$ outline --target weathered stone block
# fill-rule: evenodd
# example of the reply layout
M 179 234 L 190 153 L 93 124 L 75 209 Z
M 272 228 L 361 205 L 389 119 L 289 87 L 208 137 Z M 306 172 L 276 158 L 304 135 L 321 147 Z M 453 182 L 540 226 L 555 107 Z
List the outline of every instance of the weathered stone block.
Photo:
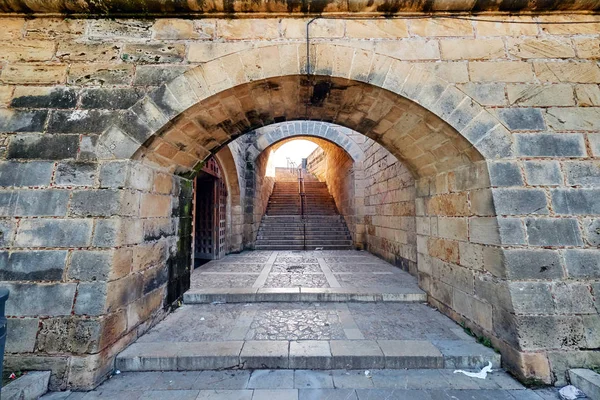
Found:
M 95 190 L 74 191 L 70 206 L 70 214 L 74 216 L 92 216 L 133 215 L 137 214 L 139 206 L 139 193 L 110 189 Z
M 540 157 L 585 157 L 587 154 L 583 136 L 579 134 L 555 134 L 545 133 L 543 134 L 515 134 L 515 138 L 517 155 L 523 156 Z
M 67 72 L 67 65 L 37 64 L 28 63 L 26 64 L 10 64 L 1 71 L 0 78 L 5 84 L 59 84 L 64 83 Z
M 150 39 L 152 34 L 151 28 L 153 23 L 151 20 L 118 19 L 112 20 L 108 19 L 90 20 L 88 35 L 92 39 L 98 39 L 109 38 L 114 40 L 118 38 L 129 40 L 133 38 L 142 39 Z
M 537 37 L 533 38 L 508 38 L 508 51 L 511 55 L 525 59 L 530 59 L 549 58 L 553 59 L 564 58 L 570 58 L 575 57 L 575 52 L 570 42 L 561 38 L 542 38 Z
M 598 202 L 598 197 L 600 194 L 600 190 L 596 189 L 555 189 L 551 191 L 553 208 L 557 214 L 568 215 L 589 215 L 600 214 L 600 202 Z
M 143 285 L 143 275 L 139 274 L 131 274 L 121 279 L 109 282 L 107 286 L 107 299 L 106 303 L 108 312 L 112 312 L 136 300 L 141 297 Z
M 600 278 L 600 251 L 591 249 L 587 250 L 567 249 L 564 254 L 568 276 L 575 279 L 596 279 Z
M 79 145 L 79 135 L 74 135 L 42 136 L 35 134 L 23 134 L 12 137 L 9 145 L 7 159 L 35 159 L 58 160 L 73 158 L 77 156 Z
M 472 241 L 470 242 L 488 244 L 501 244 L 500 229 L 497 218 L 495 217 L 475 217 L 469 219 L 469 235 Z
M 176 63 L 183 61 L 185 54 L 185 45 L 181 44 L 127 44 L 124 48 L 121 57 L 123 61 L 144 64 Z
M 39 322 L 39 318 L 9 318 L 7 322 L 6 353 L 30 353 L 34 351 Z
M 550 349 L 571 349 L 585 347 L 585 335 L 583 329 L 583 325 L 580 317 L 574 316 L 520 316 L 516 318 L 519 329 L 519 341 L 522 348 L 526 350 Z
M 55 109 L 74 108 L 77 102 L 77 96 L 75 90 L 70 88 L 35 87 L 23 86 L 17 86 L 15 90 L 10 106 L 13 108 L 51 108 Z
M 69 198 L 69 192 L 60 190 L 21 190 L 17 191 L 0 193 L 0 210 L 6 216 L 64 216 Z
M 132 80 L 134 72 L 134 66 L 126 64 L 72 64 L 69 70 L 69 74 L 67 80 L 69 84 L 74 85 L 86 86 L 125 85 L 130 84 Z
M 490 164 L 490 179 L 492 186 L 523 186 L 523 180 L 520 169 L 519 165 L 515 162 L 495 162 Z
M 107 286 L 105 282 L 83 282 L 78 285 L 77 297 L 75 302 L 74 309 L 76 315 L 82 315 L 97 316 L 101 315 L 105 312 L 105 308 L 107 292 Z
M 38 335 L 36 344 L 37 350 L 47 353 L 63 353 L 67 352 L 80 353 L 90 353 L 98 351 L 98 345 L 100 329 L 100 320 L 74 317 L 63 317 L 61 318 L 50 318 L 42 320 L 41 326 Z
M 596 107 L 591 108 L 571 107 L 565 108 L 549 108 L 545 110 L 545 116 L 548 126 L 555 131 L 596 131 L 600 130 L 600 109 Z
M 586 240 L 590 245 L 595 246 L 600 246 L 600 219 L 583 219 L 583 225 L 584 233 Z
M 41 280 L 46 281 L 61 280 L 65 266 L 67 251 L 17 251 L 9 253 L 5 252 L 0 253 L 0 280 L 7 281 L 37 281 Z
M 115 126 L 112 126 L 102 134 L 99 139 L 99 145 L 103 146 L 111 154 L 106 158 L 114 158 L 129 159 L 140 147 L 140 143 L 130 136 L 124 131 Z
M 508 249 L 504 251 L 504 256 L 507 275 L 510 279 L 560 279 L 564 277 L 564 273 L 560 255 L 557 251 L 549 250 Z
M 558 161 L 525 161 L 524 164 L 526 179 L 529 185 L 563 185 L 563 177 L 560 169 L 560 165 Z
M 525 230 L 524 225 L 522 220 L 517 218 L 497 218 L 497 219 L 501 241 L 501 243 L 506 245 L 513 244 L 525 245 L 526 243 Z
M 17 187 L 28 186 L 45 186 L 50 184 L 54 163 L 45 161 L 31 161 L 27 162 L 4 162 L 0 163 L 0 186 L 7 187 L 13 186 Z
M 499 118 L 505 125 L 508 128 L 512 131 L 517 130 L 540 131 L 545 129 L 544 119 L 540 110 L 535 108 L 506 108 L 504 109 L 498 109 L 497 113 Z
M 552 285 L 552 293 L 555 304 L 556 311 L 561 314 L 595 314 L 596 312 L 590 290 L 589 285 L 583 283 L 573 282 L 554 282 Z
M 572 86 L 567 84 L 560 84 L 546 85 L 533 84 L 529 85 L 507 85 L 507 91 L 510 104 L 516 104 L 520 106 L 575 106 L 575 100 Z
M 0 220 L 0 247 L 10 247 L 14 238 L 15 233 L 16 229 L 16 225 L 14 221 L 8 220 Z
M 504 46 L 504 42 L 500 39 L 450 39 L 446 40 L 440 40 L 441 58 L 449 60 L 477 60 L 505 58 L 506 54 Z
M 597 162 L 565 162 L 564 167 L 568 185 L 587 186 L 600 186 L 600 164 Z
M 171 210 L 171 196 L 148 194 L 143 194 L 142 196 L 140 209 L 142 217 L 165 217 L 170 216 Z
M 108 280 L 111 269 L 112 253 L 111 251 L 95 251 L 77 250 L 72 253 L 68 274 L 68 278 L 83 281 L 104 281 Z
M 85 32 L 86 23 L 87 21 L 79 19 L 57 18 L 41 18 L 28 20 L 25 29 L 25 37 L 31 39 L 43 40 L 62 39 L 74 39 L 82 36 Z
M 121 188 L 126 186 L 127 182 L 127 178 L 129 174 L 129 161 L 110 161 L 110 162 L 101 163 L 99 177 L 100 186 L 106 188 Z
M 70 315 L 74 299 L 77 284 L 40 284 L 25 283 L 21 284 L 4 284 L 10 291 L 10 296 L 6 304 L 6 315 L 11 316 Z
M 45 123 L 48 113 L 46 110 L 37 110 L 29 111 L 0 109 L 0 132 L 43 132 Z
M 170 81 L 183 74 L 191 68 L 188 66 L 184 66 L 170 65 L 166 66 L 160 65 L 141 65 L 136 67 L 136 71 L 133 84 L 137 86 L 159 86 Z
M 92 220 L 78 219 L 54 219 L 50 220 L 40 219 L 35 220 L 23 220 L 19 227 L 15 241 L 15 244 L 20 247 L 81 247 L 86 246 L 90 242 L 92 230 Z
M 598 348 L 600 345 L 600 315 L 582 315 L 582 322 L 584 327 L 584 331 L 586 338 L 587 348 Z
M 473 62 L 469 63 L 469 70 L 472 82 L 532 82 L 534 79 L 534 74 L 530 64 L 525 62 L 507 61 L 499 61 L 497 62 Z
M 583 243 L 577 220 L 573 219 L 559 219 L 549 218 L 531 219 L 526 219 L 526 226 L 530 244 L 536 246 L 581 246 Z
M 154 24 L 152 28 L 154 32 L 154 38 L 157 39 L 179 40 L 186 39 L 197 39 L 201 37 L 199 33 L 194 30 L 194 21 L 191 21 L 179 19 L 172 19 L 158 19 Z
M 145 91 L 139 88 L 113 88 L 109 89 L 103 88 L 91 89 L 84 90 L 81 96 L 81 107 L 85 109 L 126 109 L 132 106 L 144 95 Z
M 584 85 L 576 85 L 575 90 L 579 106 L 596 106 L 600 105 L 600 88 L 598 85 L 590 84 Z
M 459 88 L 474 100 L 480 104 L 486 106 L 499 106 L 508 104 L 505 94 L 505 84 L 501 83 L 478 83 L 468 82 L 458 86 Z
M 121 49 L 121 45 L 113 43 L 82 43 L 67 41 L 63 42 L 59 42 L 56 57 L 64 62 L 118 62 L 119 58 L 119 53 Z
M 50 133 L 102 133 L 115 119 L 115 114 L 108 111 L 90 110 L 76 110 L 74 111 L 54 111 L 51 116 L 48 123 L 47 130 Z
M 497 213 L 501 215 L 516 215 L 539 214 L 548 214 L 547 202 L 544 191 L 540 189 L 493 189 L 492 191 Z
M 97 172 L 97 164 L 85 162 L 62 162 L 57 165 L 54 181 L 55 185 L 62 186 L 90 186 L 94 185 Z

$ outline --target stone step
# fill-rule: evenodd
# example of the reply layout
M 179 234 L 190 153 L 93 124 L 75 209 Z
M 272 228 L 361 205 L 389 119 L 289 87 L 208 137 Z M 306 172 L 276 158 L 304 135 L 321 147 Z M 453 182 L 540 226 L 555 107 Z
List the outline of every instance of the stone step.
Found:
M 135 343 L 117 356 L 115 367 L 123 372 L 136 371 L 182 371 L 240 369 L 306 369 L 319 370 L 342 369 L 350 370 L 363 369 L 478 369 L 484 367 L 490 360 L 494 369 L 500 368 L 500 355 L 491 350 L 475 343 L 464 344 L 460 342 L 437 344 L 424 340 L 306 340 L 298 341 L 276 340 L 238 340 L 234 341 L 174 342 L 147 342 Z
M 255 244 L 255 250 L 282 250 L 280 251 L 289 250 L 314 250 L 318 248 L 325 250 L 352 250 L 354 249 L 353 245 L 323 245 L 309 246 L 291 245 L 285 244 L 281 245 L 277 245 L 269 244 L 271 245 Z
M 371 303 L 383 303 L 387 302 L 400 303 L 426 302 L 427 294 L 419 288 L 411 287 L 400 287 L 381 290 L 374 288 L 321 288 L 295 287 L 293 288 L 207 288 L 191 289 L 184 293 L 183 299 L 185 304 L 238 303 L 264 303 L 311 302 L 334 303 L 352 302 Z

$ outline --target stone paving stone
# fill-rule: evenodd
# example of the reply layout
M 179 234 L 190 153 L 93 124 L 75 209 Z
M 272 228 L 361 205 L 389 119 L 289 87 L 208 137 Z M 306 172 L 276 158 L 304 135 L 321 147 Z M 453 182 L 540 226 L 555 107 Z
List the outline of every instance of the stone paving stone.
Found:
M 162 372 L 151 386 L 147 386 L 147 388 L 155 390 L 190 390 L 194 388 L 194 384 L 200 375 L 200 372 L 194 371 L 186 371 L 182 372 Z
M 373 388 L 374 386 L 373 379 L 366 376 L 363 370 L 354 370 L 350 371 L 342 370 L 333 370 L 332 375 L 335 388 L 348 389 Z
M 379 340 L 454 340 L 458 338 L 451 329 L 457 328 L 455 323 L 437 311 L 425 305 L 408 303 L 348 303 L 348 308 L 358 327 L 366 339 Z
M 288 303 L 275 306 L 270 309 L 263 309 L 258 312 L 250 326 L 247 337 L 248 340 L 317 340 L 346 339 L 336 310 L 330 307 L 317 307 L 313 305 Z
M 414 390 L 400 389 L 379 389 L 363 390 L 359 389 L 355 391 L 359 400 L 383 400 L 381 399 L 390 400 L 432 400 L 431 396 L 427 392 Z
M 444 357 L 444 364 L 443 368 L 452 369 L 477 368 L 482 368 L 487 365 L 491 360 L 493 368 L 499 368 L 500 364 L 501 356 L 493 350 L 473 341 L 451 340 L 439 340 L 432 343 L 440 350 Z
M 189 342 L 218 341 L 227 340 L 228 334 L 234 326 L 236 321 L 245 309 L 233 304 L 226 304 L 212 305 L 208 304 L 200 307 L 196 306 L 183 306 L 171 313 L 160 323 L 153 328 L 147 333 L 138 339 L 137 343 L 152 342 Z
M 444 378 L 440 370 L 431 369 L 429 370 L 406 370 L 406 389 L 446 389 L 448 386 L 448 382 Z
M 161 372 L 124 372 L 120 374 L 112 376 L 97 388 L 98 391 L 141 391 L 150 388 L 154 388 L 154 386 L 158 381 L 161 375 Z
M 192 289 L 199 288 L 233 288 L 252 287 L 258 276 L 254 274 L 226 274 L 212 275 L 197 273 L 193 273 L 191 276 L 191 281 L 190 286 Z
M 279 368 L 288 368 L 289 362 L 289 341 L 246 341 L 240 355 L 240 360 L 245 369 L 264 368 L 274 369 Z
M 199 390 L 164 390 L 160 391 L 144 391 L 141 397 L 145 400 L 196 400 L 199 394 Z
M 247 387 L 250 389 L 294 389 L 294 370 L 254 370 L 251 375 Z
M 230 390 L 237 389 L 246 389 L 250 378 L 251 371 L 245 370 L 231 370 L 229 371 L 201 371 L 198 377 L 193 384 L 192 389 L 226 389 Z
M 374 387 L 379 388 L 392 388 L 405 389 L 407 384 L 407 376 L 405 370 L 371 370 L 371 374 Z
M 385 356 L 385 367 L 390 369 L 413 368 L 442 368 L 444 363 L 441 352 L 430 342 L 426 341 L 418 341 L 414 340 L 410 341 L 400 340 L 379 340 L 378 343 Z
M 299 389 L 299 400 L 358 400 L 355 390 L 351 389 Z
M 198 271 L 201 273 L 210 272 L 226 272 L 259 273 L 263 270 L 264 264 L 260 263 L 218 263 L 212 261 L 199 267 L 193 272 Z
M 330 344 L 333 360 L 333 368 L 343 369 L 350 365 L 354 369 L 364 369 L 383 368 L 385 363 L 383 353 L 376 341 L 364 340 L 358 341 L 342 340 L 332 340 Z
M 331 371 L 327 371 L 299 370 L 294 370 L 294 387 L 298 389 L 324 389 L 333 388 L 333 379 Z
M 254 394 L 251 400 L 275 400 L 273 399 L 282 400 L 298 400 L 298 390 L 294 389 L 258 389 L 254 390 Z
M 332 359 L 330 347 L 328 341 L 311 340 L 309 341 L 290 341 L 289 358 L 289 368 L 298 369 L 318 369 L 322 370 L 331 369 L 331 365 Z
M 445 390 L 433 390 L 427 393 L 431 396 L 432 400 L 497 400 L 515 400 L 507 391 L 499 390 L 459 390 L 447 389 Z
M 253 390 L 200 390 L 197 400 L 252 400 Z
M 491 379 L 492 374 L 488 374 L 487 378 L 484 380 L 476 378 L 472 378 L 465 375 L 461 373 L 454 373 L 454 370 L 440 370 L 440 372 L 447 383 L 447 387 L 451 389 L 502 389 L 498 384 Z

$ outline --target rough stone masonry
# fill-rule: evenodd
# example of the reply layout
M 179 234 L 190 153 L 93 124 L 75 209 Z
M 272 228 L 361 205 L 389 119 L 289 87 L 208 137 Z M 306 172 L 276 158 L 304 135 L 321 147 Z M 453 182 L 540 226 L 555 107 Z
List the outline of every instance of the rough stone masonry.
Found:
M 52 370 L 51 388 L 92 388 L 110 373 L 115 355 L 164 316 L 170 306 L 189 286 L 191 176 L 205 160 L 233 139 L 265 125 L 292 120 L 328 121 L 368 137 L 400 161 L 415 181 L 414 196 L 393 200 L 414 204 L 417 266 L 411 266 L 432 305 L 490 340 L 501 351 L 506 366 L 521 378 L 562 383 L 566 368 L 600 365 L 600 201 L 600 20 L 597 0 L 525 2 L 498 6 L 487 1 L 389 2 L 240 2 L 146 1 L 90 2 L 0 1 L 0 231 L 0 280 L 12 291 L 7 307 L 10 334 L 4 370 L 29 369 Z M 385 217 L 383 193 L 400 196 L 402 189 L 382 179 L 372 185 L 372 236 L 384 238 L 403 222 Z M 374 168 L 384 168 L 386 155 L 360 144 Z M 238 217 L 238 225 L 256 223 L 256 217 Z M 307 58 L 307 23 L 316 16 L 309 28 L 310 40 Z M 251 241 L 235 241 L 251 248 Z

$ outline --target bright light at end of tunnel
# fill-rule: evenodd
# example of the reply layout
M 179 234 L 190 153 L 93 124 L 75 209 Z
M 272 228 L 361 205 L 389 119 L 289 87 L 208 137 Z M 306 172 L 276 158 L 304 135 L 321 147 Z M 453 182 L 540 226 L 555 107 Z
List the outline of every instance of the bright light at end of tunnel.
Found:
M 318 145 L 310 141 L 301 139 L 291 141 L 284 144 L 276 150 L 271 152 L 268 160 L 266 176 L 275 176 L 275 168 L 284 168 L 289 166 L 288 160 L 294 163 L 295 167 L 301 165 L 302 159 L 307 157 L 319 147 Z

